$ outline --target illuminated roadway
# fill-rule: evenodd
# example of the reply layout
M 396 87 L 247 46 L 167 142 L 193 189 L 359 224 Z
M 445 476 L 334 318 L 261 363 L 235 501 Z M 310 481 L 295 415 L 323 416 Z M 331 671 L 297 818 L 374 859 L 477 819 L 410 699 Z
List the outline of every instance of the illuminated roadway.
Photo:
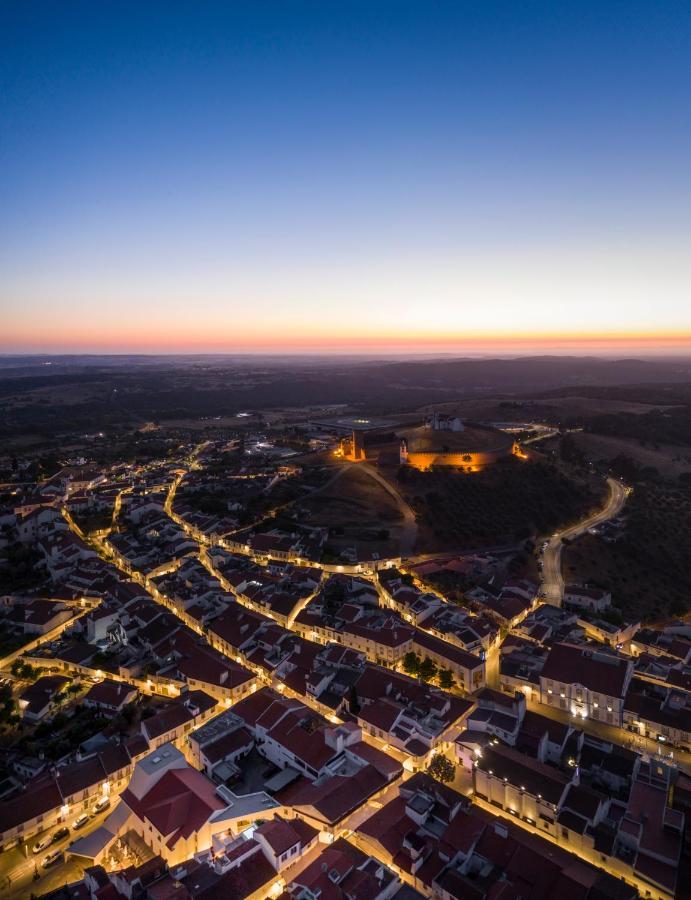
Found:
M 610 477 L 607 481 L 609 489 L 609 495 L 606 505 L 600 510 L 575 524 L 555 533 L 549 540 L 542 557 L 543 562 L 541 592 L 541 596 L 549 602 L 560 606 L 563 600 L 564 586 L 561 564 L 563 542 L 578 537 L 593 527 L 617 516 L 623 507 L 630 490 L 619 481 Z

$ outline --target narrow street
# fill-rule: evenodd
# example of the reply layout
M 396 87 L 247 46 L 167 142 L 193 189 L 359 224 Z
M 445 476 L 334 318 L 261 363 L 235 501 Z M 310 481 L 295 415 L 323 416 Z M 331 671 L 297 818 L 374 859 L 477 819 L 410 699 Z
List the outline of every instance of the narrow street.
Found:
M 691 753 L 676 749 L 672 750 L 666 748 L 655 741 L 627 731 L 617 726 L 571 715 L 568 711 L 553 708 L 547 705 L 529 700 L 526 706 L 531 710 L 555 721 L 571 726 L 595 737 L 632 750 L 658 758 L 668 763 L 677 763 L 687 771 L 691 773 Z

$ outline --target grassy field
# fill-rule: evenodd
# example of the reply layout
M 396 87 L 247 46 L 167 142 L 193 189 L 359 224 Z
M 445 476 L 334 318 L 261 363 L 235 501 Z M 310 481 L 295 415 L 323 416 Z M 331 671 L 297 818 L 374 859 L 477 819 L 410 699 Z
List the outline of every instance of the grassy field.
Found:
M 564 555 L 565 574 L 566 580 L 588 581 L 612 591 L 614 602 L 625 615 L 653 621 L 690 612 L 691 602 L 688 587 L 691 579 L 691 485 L 644 484 L 636 487 L 624 510 L 628 521 L 623 535 L 617 542 L 609 544 L 594 536 L 586 535 L 567 548 Z

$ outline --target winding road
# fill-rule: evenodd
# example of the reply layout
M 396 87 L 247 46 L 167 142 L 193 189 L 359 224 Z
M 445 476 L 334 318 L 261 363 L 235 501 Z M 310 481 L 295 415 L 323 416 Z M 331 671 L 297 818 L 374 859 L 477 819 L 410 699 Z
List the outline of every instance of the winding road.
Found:
M 543 562 L 541 594 L 547 602 L 560 606 L 563 602 L 564 584 L 561 563 L 563 544 L 565 539 L 570 540 L 580 536 L 590 528 L 616 517 L 623 507 L 630 490 L 615 478 L 609 477 L 607 481 L 609 489 L 609 496 L 606 504 L 602 509 L 575 524 L 555 533 L 549 540 L 543 555 Z
M 401 493 L 386 479 L 380 473 L 373 465 L 366 463 L 360 463 L 360 469 L 380 484 L 395 501 L 403 518 L 400 535 L 400 557 L 405 558 L 411 556 L 416 541 L 418 528 L 414 512 Z

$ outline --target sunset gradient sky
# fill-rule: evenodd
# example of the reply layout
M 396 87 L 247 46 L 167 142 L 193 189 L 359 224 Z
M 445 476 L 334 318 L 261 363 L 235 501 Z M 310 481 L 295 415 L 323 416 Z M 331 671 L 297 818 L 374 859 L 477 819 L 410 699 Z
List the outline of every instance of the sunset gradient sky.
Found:
M 682 1 L 589 3 L 402 0 L 283 2 L 38 2 L 25 0 L 0 7 L 0 352 L 258 351 L 425 352 L 690 352 L 691 346 L 691 6 Z

